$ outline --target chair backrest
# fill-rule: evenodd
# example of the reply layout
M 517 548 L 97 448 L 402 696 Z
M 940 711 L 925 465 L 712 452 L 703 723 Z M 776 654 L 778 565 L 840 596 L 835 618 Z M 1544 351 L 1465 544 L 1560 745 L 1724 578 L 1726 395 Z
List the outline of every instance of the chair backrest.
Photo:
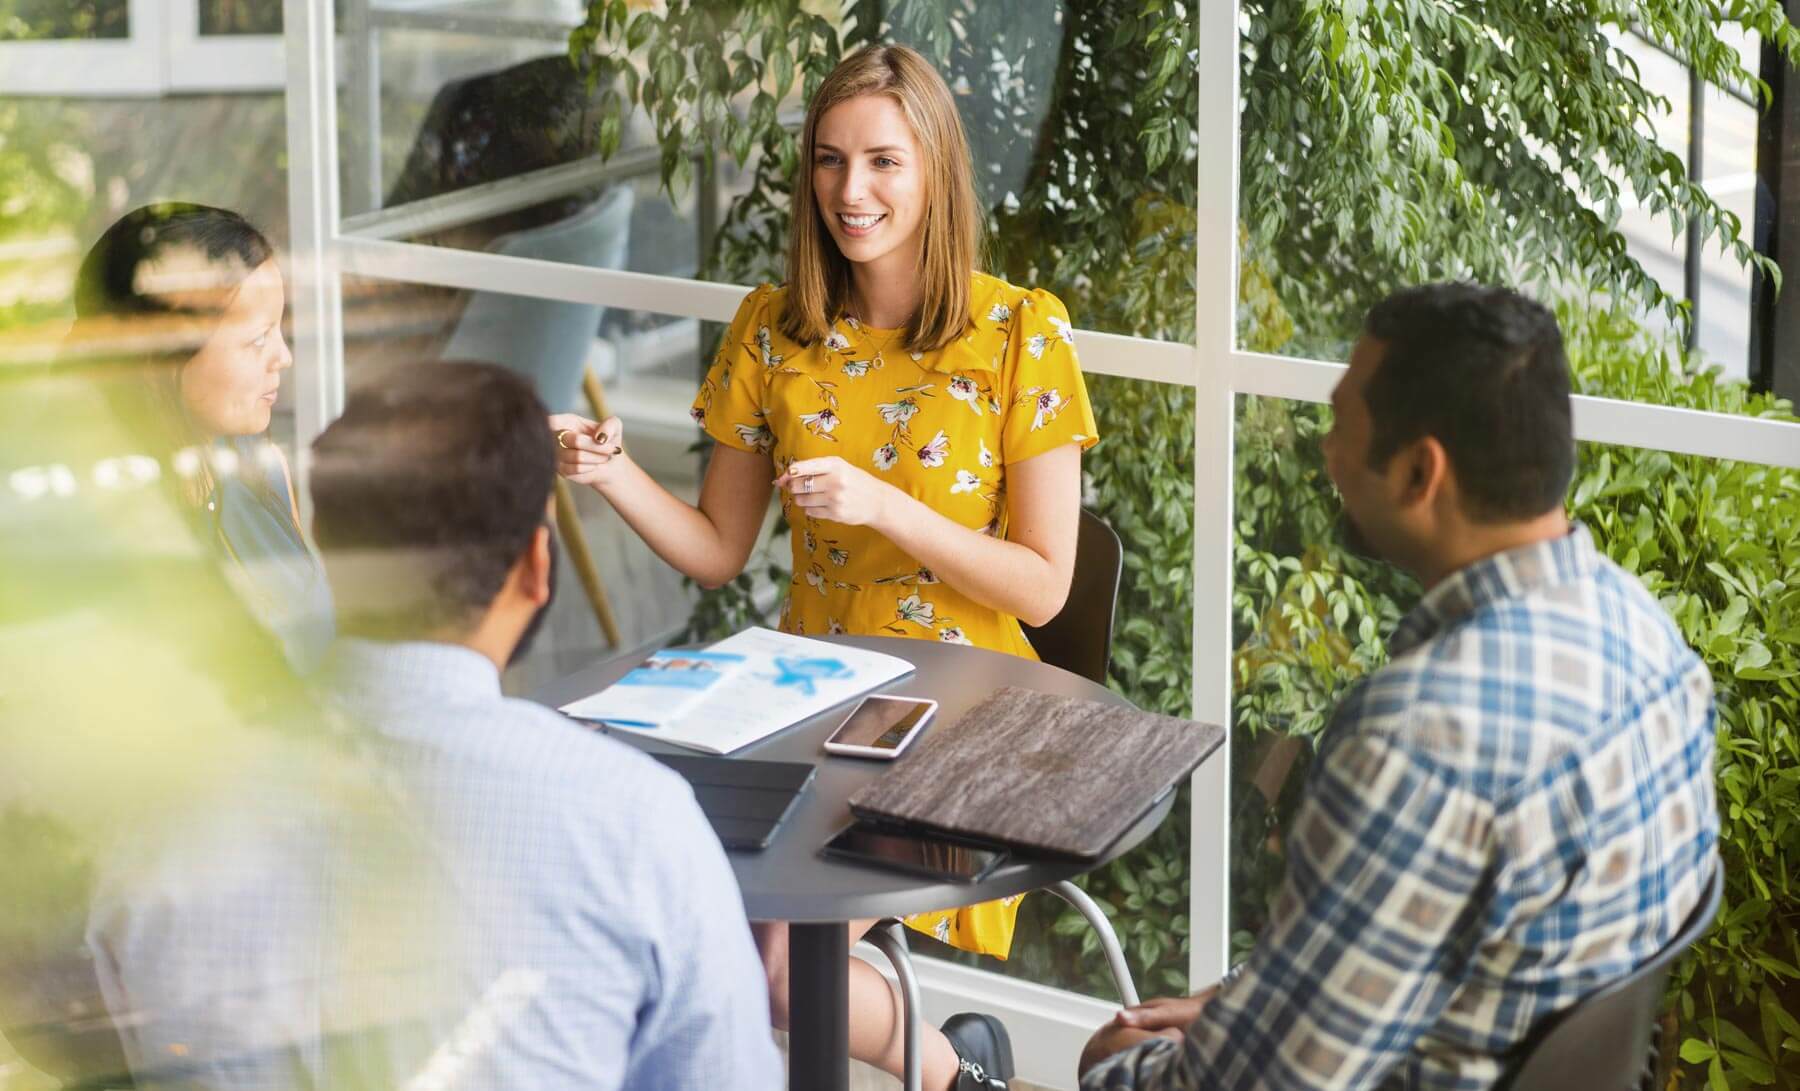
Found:
M 1653 1024 L 1660 1009 L 1669 966 L 1710 928 L 1722 898 L 1723 880 L 1721 865 L 1715 867 L 1705 893 L 1677 935 L 1647 962 L 1626 977 L 1595 992 L 1533 1031 L 1520 1051 L 1521 1059 L 1512 1066 L 1496 1088 L 1529 1091 L 1636 1091 L 1647 1084 L 1643 1077 L 1650 1051 Z
M 1069 595 L 1061 611 L 1042 627 L 1023 626 L 1023 631 L 1042 661 L 1105 685 L 1108 668 L 1116 602 L 1122 568 L 1122 547 L 1116 532 L 1098 516 L 1083 509 L 1080 515 L 1076 556 Z
M 548 409 L 563 413 L 575 407 L 589 351 L 605 310 L 600 305 L 541 299 L 490 291 L 476 291 L 469 300 L 442 355 L 446 359 L 486 361 L 503 364 L 531 377 Z M 625 265 L 633 192 L 619 185 L 568 218 L 498 237 L 488 247 L 489 252 L 596 268 L 618 268 Z

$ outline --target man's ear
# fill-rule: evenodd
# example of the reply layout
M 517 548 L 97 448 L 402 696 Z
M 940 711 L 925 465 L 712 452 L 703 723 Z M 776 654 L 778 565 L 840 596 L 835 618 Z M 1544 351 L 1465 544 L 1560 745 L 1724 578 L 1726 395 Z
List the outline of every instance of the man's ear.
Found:
M 1434 504 L 1446 488 L 1454 489 L 1448 453 L 1435 436 L 1425 435 L 1397 452 L 1389 469 L 1397 490 L 1396 504 L 1403 508 Z
M 534 533 L 530 543 L 521 560 L 519 573 L 521 589 L 535 606 L 543 606 L 550 598 L 551 567 L 555 561 L 550 546 L 551 527 L 541 524 Z

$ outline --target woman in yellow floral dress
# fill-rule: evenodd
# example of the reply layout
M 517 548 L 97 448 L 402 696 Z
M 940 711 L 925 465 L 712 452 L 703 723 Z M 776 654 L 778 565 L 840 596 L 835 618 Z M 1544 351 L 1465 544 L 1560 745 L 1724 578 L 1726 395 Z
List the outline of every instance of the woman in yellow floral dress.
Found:
M 758 287 L 742 303 L 694 404 L 693 417 L 716 442 L 696 507 L 671 495 L 629 459 L 617 418 L 597 423 L 572 415 L 552 416 L 563 475 L 596 488 L 661 557 L 704 586 L 720 586 L 743 571 L 775 487 L 792 530 L 793 578 L 780 626 L 793 633 L 886 635 L 968 644 L 1036 659 L 1019 620 L 1042 625 L 1060 610 L 1070 586 L 1079 515 L 1080 453 L 1098 439 L 1064 307 L 1055 296 L 975 272 L 981 222 L 965 135 L 944 82 L 917 54 L 902 47 L 871 47 L 847 59 L 826 79 L 808 109 L 794 189 L 787 285 Z M 898 1073 L 900 1041 L 888 986 L 872 968 L 852 959 L 851 1053 Z M 960 947 L 1004 957 L 1010 945 L 1017 899 L 916 917 L 907 923 Z M 786 928 L 759 926 L 778 1024 L 785 1025 Z M 927 1035 L 926 1087 L 956 1087 L 957 1058 L 943 1037 Z

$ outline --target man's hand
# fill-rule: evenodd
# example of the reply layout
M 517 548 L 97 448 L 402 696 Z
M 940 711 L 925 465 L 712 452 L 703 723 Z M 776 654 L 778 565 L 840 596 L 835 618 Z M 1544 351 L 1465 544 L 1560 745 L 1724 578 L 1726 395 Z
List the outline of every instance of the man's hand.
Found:
M 1206 1006 L 1219 991 L 1219 986 L 1215 985 L 1192 996 L 1172 998 L 1156 998 L 1122 1010 L 1116 1014 L 1111 1025 L 1145 1031 L 1183 1030 L 1197 1019 Z

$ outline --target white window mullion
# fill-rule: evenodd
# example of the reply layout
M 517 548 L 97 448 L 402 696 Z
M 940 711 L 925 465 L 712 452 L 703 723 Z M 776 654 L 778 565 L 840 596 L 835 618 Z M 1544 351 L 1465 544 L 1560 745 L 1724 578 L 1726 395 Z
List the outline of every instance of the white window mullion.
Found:
M 1573 397 L 1574 433 L 1578 441 L 1612 444 L 1784 467 L 1800 467 L 1800 423 L 1580 395 Z M 1342 364 L 1236 351 L 1231 354 L 1232 381 L 1237 392 L 1312 402 L 1326 402 L 1345 368 Z
M 1231 355 L 1235 335 L 1237 290 L 1238 36 L 1236 3 L 1199 3 L 1196 231 L 1195 399 L 1192 714 L 1195 719 L 1225 726 L 1226 742 L 1192 777 L 1189 984 L 1196 989 L 1218 980 L 1226 970 L 1229 946 L 1230 771 L 1234 437 L 1235 409 Z
M 204 35 L 200 33 L 199 0 L 168 0 L 168 11 L 163 43 L 167 89 L 175 92 L 279 90 L 285 86 L 285 52 L 282 35 Z
M 344 392 L 343 321 L 336 249 L 339 217 L 335 67 L 331 3 L 327 0 L 284 0 L 288 82 L 286 91 L 291 291 L 296 365 L 293 382 L 296 404 L 296 492 L 309 517 L 310 498 L 306 483 L 311 442 L 342 410 Z

